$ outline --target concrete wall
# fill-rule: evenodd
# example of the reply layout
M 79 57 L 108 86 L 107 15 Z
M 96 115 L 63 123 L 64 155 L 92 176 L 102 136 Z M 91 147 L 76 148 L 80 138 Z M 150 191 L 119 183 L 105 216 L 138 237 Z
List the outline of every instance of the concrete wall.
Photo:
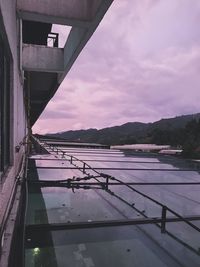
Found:
M 26 71 L 35 71 L 56 72 L 63 72 L 64 70 L 64 59 L 63 61 L 64 55 L 63 57 L 64 52 L 63 49 L 59 48 L 40 46 L 42 45 L 37 45 L 23 44 L 22 56 L 22 60 L 23 68 Z
M 0 182 L 0 226 L 2 223 L 3 215 L 4 215 L 14 183 L 15 178 L 19 170 L 20 165 L 22 157 L 24 153 L 24 145 L 21 146 L 19 152 L 15 152 L 15 146 L 19 145 L 22 141 L 26 133 L 26 124 L 24 103 L 23 96 L 23 79 L 20 72 L 19 67 L 19 54 L 20 56 L 19 49 L 20 40 L 19 35 L 19 22 L 16 16 L 16 0 L 0 0 L 0 32 L 3 38 L 4 42 L 9 49 L 11 53 L 12 62 L 11 73 L 11 90 L 12 94 L 11 115 L 11 146 L 12 148 L 10 152 L 11 154 L 11 165 L 5 175 L 3 182 Z
M 58 24 L 64 24 L 74 26 L 82 25 L 83 27 L 83 22 L 91 21 L 95 16 L 98 9 L 102 1 L 103 0 L 57 0 L 55 5 L 55 2 L 51 0 L 18 0 L 17 5 L 18 11 L 23 18 L 27 20 L 34 20 L 44 22 L 48 22 Z

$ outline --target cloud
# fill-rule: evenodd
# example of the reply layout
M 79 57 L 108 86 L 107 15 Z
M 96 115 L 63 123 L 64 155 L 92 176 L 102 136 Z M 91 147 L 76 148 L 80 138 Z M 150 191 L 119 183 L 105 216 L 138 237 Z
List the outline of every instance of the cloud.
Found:
M 75 113 L 67 111 L 61 111 L 53 110 L 49 110 L 44 114 L 46 115 L 41 116 L 40 120 L 46 120 L 59 119 L 63 119 L 76 118 L 77 115 Z
M 200 111 L 199 99 L 200 95 L 200 81 L 199 77 L 200 65 L 200 37 L 197 26 L 200 21 L 200 2 L 196 0 L 171 0 L 167 1 L 155 0 L 116 0 L 106 15 L 104 19 L 84 49 L 52 100 L 51 100 L 41 118 L 34 127 L 35 131 L 52 132 L 74 129 L 95 127 L 100 128 L 124 123 L 128 121 L 153 121 L 161 118 L 196 112 Z

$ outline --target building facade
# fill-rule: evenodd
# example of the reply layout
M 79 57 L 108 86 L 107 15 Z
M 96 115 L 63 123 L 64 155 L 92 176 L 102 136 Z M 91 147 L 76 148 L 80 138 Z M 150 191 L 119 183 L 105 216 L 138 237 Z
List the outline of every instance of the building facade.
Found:
M 9 266 L 10 250 L 12 246 L 13 235 L 18 216 L 21 196 L 21 186 L 23 182 L 20 176 L 24 160 L 29 152 L 31 128 L 38 118 L 56 91 L 78 56 L 97 27 L 113 0 L 92 0 L 74 1 L 70 0 L 64 1 L 60 0 L 55 2 L 51 0 L 39 1 L 41 0 L 0 0 L 0 237 L 1 244 L 0 257 L 0 262 L 2 266 Z M 48 38 L 51 38 L 51 29 L 53 24 L 68 25 L 72 27 L 64 48 L 59 48 L 58 43 L 58 34 L 53 34 L 53 46 L 48 48 Z

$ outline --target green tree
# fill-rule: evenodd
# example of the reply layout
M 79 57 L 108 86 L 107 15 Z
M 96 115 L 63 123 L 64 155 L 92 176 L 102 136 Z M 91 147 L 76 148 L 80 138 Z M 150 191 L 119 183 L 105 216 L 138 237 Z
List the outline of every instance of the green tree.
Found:
M 182 153 L 184 157 L 195 158 L 200 158 L 200 150 L 199 152 L 200 144 L 200 120 L 193 120 L 189 122 L 188 123 L 185 128 L 185 139 L 183 145 L 183 153 Z

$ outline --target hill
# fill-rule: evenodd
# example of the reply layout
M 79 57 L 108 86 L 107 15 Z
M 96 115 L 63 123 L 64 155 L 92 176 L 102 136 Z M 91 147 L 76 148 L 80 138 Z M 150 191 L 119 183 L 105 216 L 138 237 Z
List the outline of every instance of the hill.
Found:
M 181 141 L 183 130 L 190 121 L 200 119 L 200 113 L 195 114 L 179 116 L 172 118 L 162 119 L 153 123 L 131 122 L 126 123 L 120 126 L 105 128 L 99 130 L 95 129 L 80 130 L 74 131 L 69 131 L 58 133 L 48 134 L 49 137 L 53 137 L 65 139 L 69 141 L 91 142 L 114 145 L 119 144 L 149 143 L 164 144 L 169 144 L 176 145 L 181 144 Z

